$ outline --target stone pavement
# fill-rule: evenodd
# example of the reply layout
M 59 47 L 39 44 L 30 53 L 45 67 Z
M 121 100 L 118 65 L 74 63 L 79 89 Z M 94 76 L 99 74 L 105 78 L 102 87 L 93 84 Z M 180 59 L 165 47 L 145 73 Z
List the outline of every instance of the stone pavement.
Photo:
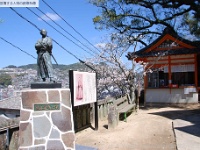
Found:
M 176 139 L 177 149 L 180 150 L 199 150 L 200 148 L 200 114 L 193 114 L 185 116 L 184 116 L 179 119 L 177 119 L 173 120 L 173 125 Z
M 96 148 L 90 147 L 77 144 L 75 146 L 75 150 L 99 150 Z

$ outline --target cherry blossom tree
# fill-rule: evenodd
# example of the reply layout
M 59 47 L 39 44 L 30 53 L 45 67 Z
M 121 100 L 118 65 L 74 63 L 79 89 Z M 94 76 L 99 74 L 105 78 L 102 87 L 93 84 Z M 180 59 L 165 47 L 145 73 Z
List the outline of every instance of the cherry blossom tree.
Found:
M 130 39 L 127 38 L 129 37 L 118 36 L 118 34 L 112 34 L 111 36 L 111 40 L 104 40 L 104 43 L 98 44 L 97 46 L 100 50 L 95 57 L 87 60 L 87 64 L 89 64 L 93 66 L 97 72 L 98 76 L 98 91 L 100 95 L 104 90 L 107 90 L 111 95 L 116 97 L 127 94 L 128 93 L 130 97 L 130 103 L 135 103 L 135 101 L 136 97 L 134 92 L 138 88 L 139 84 L 142 84 L 143 82 L 141 66 L 140 66 L 135 62 L 128 61 L 128 60 L 125 55 L 126 55 L 131 48 L 136 49 L 137 42 L 131 43 L 129 43 Z

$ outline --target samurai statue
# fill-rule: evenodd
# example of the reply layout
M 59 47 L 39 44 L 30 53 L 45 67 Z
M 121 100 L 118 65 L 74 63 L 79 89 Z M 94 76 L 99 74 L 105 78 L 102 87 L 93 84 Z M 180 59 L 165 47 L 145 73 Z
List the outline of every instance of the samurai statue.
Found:
M 35 48 L 37 52 L 38 56 L 37 61 L 37 71 L 38 77 L 42 79 L 44 82 L 48 80 L 45 79 L 49 79 L 50 82 L 55 82 L 55 76 L 54 78 L 53 68 L 51 60 L 53 44 L 52 46 L 52 40 L 51 38 L 47 36 L 47 31 L 43 29 L 40 32 L 40 33 L 42 36 L 42 38 L 38 40 L 36 44 L 35 43 Z

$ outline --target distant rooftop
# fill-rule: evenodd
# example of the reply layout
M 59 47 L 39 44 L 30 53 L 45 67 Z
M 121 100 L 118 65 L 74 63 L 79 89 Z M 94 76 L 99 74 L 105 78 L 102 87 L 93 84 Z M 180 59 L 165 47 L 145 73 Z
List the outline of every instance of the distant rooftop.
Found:
M 6 99 L 0 100 L 0 109 L 7 109 L 20 110 L 21 108 L 21 97 L 19 96 L 15 96 L 17 97 L 11 97 Z

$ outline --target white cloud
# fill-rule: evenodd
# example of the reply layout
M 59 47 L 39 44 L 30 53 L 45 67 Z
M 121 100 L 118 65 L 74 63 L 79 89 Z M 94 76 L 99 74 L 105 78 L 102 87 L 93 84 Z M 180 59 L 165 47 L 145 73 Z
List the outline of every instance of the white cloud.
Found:
M 117 48 L 117 45 L 116 44 L 108 43 L 98 43 L 94 45 L 98 48 L 105 49 L 110 49 Z
M 96 46 L 94 47 L 100 48 L 104 48 L 106 45 L 106 43 L 98 43 L 94 45 Z
M 41 21 L 43 19 L 43 20 L 48 21 L 50 21 L 52 19 L 54 21 L 55 21 L 62 19 L 56 14 L 51 13 L 47 12 L 46 14 L 41 16 L 42 17 L 37 19 Z M 48 17 L 47 18 L 47 16 L 48 16 Z M 51 19 L 50 20 L 50 18 L 51 18 Z M 42 18 L 42 19 L 41 19 L 41 18 Z

